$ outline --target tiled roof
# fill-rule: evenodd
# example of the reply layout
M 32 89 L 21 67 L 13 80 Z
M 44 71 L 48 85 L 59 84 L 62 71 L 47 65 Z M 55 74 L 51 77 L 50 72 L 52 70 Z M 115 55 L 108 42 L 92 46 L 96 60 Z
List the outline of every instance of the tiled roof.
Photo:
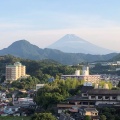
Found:
M 99 112 L 95 109 L 97 108 L 85 108 L 84 110 L 88 112 Z
M 120 95 L 120 90 L 116 90 L 102 89 L 93 89 L 87 92 L 89 93 L 87 94 L 91 95 L 95 95 L 99 94 L 104 95 Z
M 93 89 L 95 87 L 91 86 L 83 86 L 81 90 L 82 93 L 86 93 L 88 91 Z

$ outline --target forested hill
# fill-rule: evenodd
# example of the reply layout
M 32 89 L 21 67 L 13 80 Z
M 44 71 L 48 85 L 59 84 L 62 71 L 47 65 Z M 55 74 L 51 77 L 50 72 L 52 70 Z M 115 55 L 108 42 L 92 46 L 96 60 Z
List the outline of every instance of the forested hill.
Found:
M 70 66 L 64 65 L 61 64 L 53 60 L 41 60 L 37 61 L 33 60 L 25 59 L 18 58 L 10 55 L 5 55 L 7 56 L 0 56 L 0 79 L 1 77 L 4 81 L 5 71 L 5 69 L 6 65 L 10 64 L 14 64 L 16 62 L 21 62 L 22 64 L 26 66 L 26 73 L 37 78 L 42 82 L 45 83 L 48 78 L 59 76 L 62 74 L 74 74 L 75 69 L 76 71 L 76 66 L 75 68 Z
M 105 55 L 95 55 L 79 53 L 65 53 L 58 50 L 45 48 L 46 49 L 42 49 L 38 47 L 37 46 L 32 44 L 25 40 L 20 40 L 18 41 L 17 41 L 11 44 L 8 48 L 3 48 L 5 49 L 0 50 L 0 55 L 5 55 L 9 54 L 14 56 L 27 59 L 36 60 L 51 59 L 59 62 L 59 63 L 68 65 L 77 64 L 81 62 L 85 62 L 102 61 L 106 61 L 113 58 L 113 57 L 117 55 L 117 53 L 113 53 Z
M 111 59 L 109 60 L 112 61 L 120 61 L 120 54 L 119 54 L 115 56 Z

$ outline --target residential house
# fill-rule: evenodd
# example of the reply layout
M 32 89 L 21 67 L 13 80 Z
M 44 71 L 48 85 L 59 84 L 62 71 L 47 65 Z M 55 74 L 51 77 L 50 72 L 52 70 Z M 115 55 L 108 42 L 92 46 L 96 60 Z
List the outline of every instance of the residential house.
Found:
M 4 109 L 4 113 L 7 114 L 12 114 L 19 111 L 20 107 L 18 106 L 5 106 Z
M 80 107 L 79 112 L 81 116 L 86 116 L 86 115 L 91 117 L 92 120 L 99 120 L 98 111 L 97 112 L 96 108 L 81 108 Z

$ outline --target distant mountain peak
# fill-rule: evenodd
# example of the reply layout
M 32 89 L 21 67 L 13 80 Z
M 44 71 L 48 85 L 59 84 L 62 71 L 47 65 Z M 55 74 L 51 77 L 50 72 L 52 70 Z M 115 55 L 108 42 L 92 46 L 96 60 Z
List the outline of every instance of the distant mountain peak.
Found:
M 18 40 L 13 43 L 13 44 L 18 43 L 25 43 L 30 44 L 30 42 L 24 39 L 20 39 L 22 40 Z
M 61 41 L 61 39 L 72 40 L 80 40 L 78 41 L 82 40 L 84 40 L 80 38 L 74 34 L 67 34 L 60 39 Z
M 11 44 L 8 48 L 9 48 L 13 49 L 14 47 L 18 49 L 18 51 L 20 47 L 24 47 L 24 48 L 31 45 L 32 44 L 28 41 L 23 39 L 21 40 L 15 41 L 15 42 Z
M 74 34 L 67 34 L 63 37 L 67 36 L 65 37 L 76 37 L 76 35 Z
M 116 51 L 109 50 L 101 47 L 100 47 L 89 42 L 73 34 L 68 34 L 64 36 L 54 43 L 47 47 L 48 48 L 60 50 L 60 51 L 68 53 L 78 53 L 93 54 L 108 54 Z

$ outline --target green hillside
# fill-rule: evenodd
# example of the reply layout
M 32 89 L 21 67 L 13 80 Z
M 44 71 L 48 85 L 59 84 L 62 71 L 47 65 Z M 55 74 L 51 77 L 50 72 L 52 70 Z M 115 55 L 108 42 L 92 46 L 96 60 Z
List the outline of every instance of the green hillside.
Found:
M 11 44 L 8 48 L 3 48 L 5 49 L 0 50 L 0 55 L 8 55 L 8 54 L 18 57 L 27 59 L 36 60 L 51 59 L 56 61 L 62 64 L 70 65 L 75 64 L 77 64 L 83 62 L 87 62 L 102 61 L 106 61 L 113 58 L 113 57 L 117 55 L 117 53 L 113 53 L 105 55 L 95 55 L 79 53 L 65 53 L 58 50 L 45 48 L 46 49 L 42 49 L 36 46 L 37 45 L 32 45 L 32 44 L 25 40 L 20 40 L 18 41 L 17 41 Z

